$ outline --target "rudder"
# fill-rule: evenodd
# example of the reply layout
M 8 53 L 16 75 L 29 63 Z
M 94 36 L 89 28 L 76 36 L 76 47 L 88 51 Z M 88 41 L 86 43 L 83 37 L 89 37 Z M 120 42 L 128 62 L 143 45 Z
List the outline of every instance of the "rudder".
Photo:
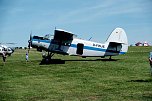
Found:
M 107 41 L 105 42 L 109 44 L 107 48 L 105 56 L 106 55 L 107 56 L 111 56 L 121 54 L 125 54 L 128 50 L 128 41 L 127 36 L 124 30 L 125 29 L 120 28 L 116 28 L 110 35 L 107 40 Z
M 113 42 L 117 43 L 128 44 L 128 40 L 125 32 L 122 28 L 116 28 L 110 35 L 107 40 L 107 42 Z

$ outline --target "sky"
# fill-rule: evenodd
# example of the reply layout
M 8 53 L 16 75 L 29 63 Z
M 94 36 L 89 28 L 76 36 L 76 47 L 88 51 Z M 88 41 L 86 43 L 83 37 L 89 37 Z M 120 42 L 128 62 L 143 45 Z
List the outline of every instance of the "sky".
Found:
M 137 42 L 144 42 L 146 41 L 152 45 L 152 0 L 0 0 L 0 43 L 16 43 L 16 46 L 26 47 L 28 44 L 29 37 L 32 31 L 32 35 L 37 35 L 44 36 L 45 34 L 49 34 L 53 35 L 55 28 L 63 29 L 71 32 L 75 34 L 80 38 L 88 40 L 91 36 L 92 37 L 91 41 L 95 41 L 103 43 L 105 42 L 109 35 L 115 28 L 120 27 L 124 29 L 126 33 L 128 38 L 129 44 L 134 44 Z

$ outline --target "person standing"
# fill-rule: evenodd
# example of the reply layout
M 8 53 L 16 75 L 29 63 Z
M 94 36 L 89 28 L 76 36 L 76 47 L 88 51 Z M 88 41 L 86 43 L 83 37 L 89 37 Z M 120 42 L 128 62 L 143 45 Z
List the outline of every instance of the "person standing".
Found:
M 29 59 L 28 55 L 28 52 L 26 52 L 26 62 L 28 62 L 28 57 Z
M 6 58 L 6 53 L 5 51 L 2 53 L 3 63 L 5 66 Z
M 152 52 L 150 52 L 150 56 L 149 60 L 150 64 L 150 71 L 152 77 Z

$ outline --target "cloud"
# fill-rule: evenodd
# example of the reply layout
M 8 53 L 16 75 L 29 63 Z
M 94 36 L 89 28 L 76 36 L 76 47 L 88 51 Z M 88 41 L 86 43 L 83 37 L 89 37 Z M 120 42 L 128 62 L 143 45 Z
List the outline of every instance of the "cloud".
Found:
M 142 13 L 146 12 L 144 8 L 142 8 L 148 5 L 148 3 L 134 2 L 130 1 L 126 0 L 128 1 L 117 0 L 117 1 L 108 0 L 103 2 L 98 2 L 97 5 L 87 3 L 89 4 L 87 6 L 75 9 L 72 10 L 68 12 L 66 12 L 61 16 L 57 18 L 59 24 L 60 23 L 66 24 L 73 23 L 79 23 L 84 22 L 91 21 L 95 19 L 103 19 L 103 21 L 105 17 L 107 17 L 119 15 L 126 15 L 124 14 L 132 16 L 138 14 L 138 13 Z
M 99 15 L 97 14 L 99 13 L 104 9 L 110 5 L 107 4 L 105 5 L 101 4 L 100 5 L 88 6 L 86 6 L 82 8 L 82 7 L 77 9 L 71 10 L 71 11 L 66 13 L 65 11 L 65 14 L 62 15 L 64 16 L 58 17 L 58 21 L 64 23 L 62 22 L 67 23 L 75 23 L 84 22 L 94 18 Z

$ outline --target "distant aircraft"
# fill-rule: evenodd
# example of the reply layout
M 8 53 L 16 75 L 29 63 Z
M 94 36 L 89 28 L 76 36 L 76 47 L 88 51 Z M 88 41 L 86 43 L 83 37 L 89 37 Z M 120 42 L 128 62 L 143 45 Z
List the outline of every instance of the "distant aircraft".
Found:
M 99 43 L 91 41 L 80 39 L 75 36 L 77 35 L 71 34 L 73 33 L 63 30 L 59 29 L 55 29 L 54 34 L 54 35 L 52 38 L 47 35 L 45 37 L 35 36 L 30 35 L 30 40 L 28 41 L 29 45 L 28 46 L 30 50 L 30 47 L 37 48 L 38 51 L 40 51 L 44 50 L 48 52 L 47 59 L 51 60 L 51 58 L 55 53 L 65 55 L 76 56 L 80 56 L 84 58 L 87 57 L 101 57 L 103 58 L 109 55 L 111 60 L 111 56 L 115 56 L 121 54 L 125 54 L 128 50 L 128 42 L 127 37 L 125 31 L 121 28 L 116 28 L 110 35 L 104 44 Z
M 6 55 L 11 56 L 11 55 L 14 51 L 15 50 L 11 48 L 6 46 L 7 45 L 0 45 L 0 55 L 2 56 L 4 52 L 5 54 Z

